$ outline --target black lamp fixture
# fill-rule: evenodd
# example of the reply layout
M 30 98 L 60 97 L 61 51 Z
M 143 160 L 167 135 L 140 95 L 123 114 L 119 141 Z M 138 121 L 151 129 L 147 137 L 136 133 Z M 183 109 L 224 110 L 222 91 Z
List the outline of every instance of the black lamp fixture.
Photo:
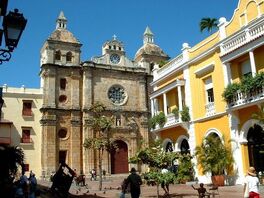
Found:
M 9 11 L 9 12 L 5 17 L 7 2 L 6 0 L 3 6 L 0 2 L 0 8 L 5 10 L 5 11 L 0 14 L 4 17 L 3 20 L 2 29 L 0 29 L 0 44 L 2 44 L 2 37 L 4 33 L 6 49 L 0 49 L 0 64 L 2 64 L 4 60 L 5 61 L 9 61 L 11 57 L 11 53 L 17 46 L 23 31 L 25 28 L 27 21 L 24 17 L 22 13 L 19 13 L 18 9 L 14 9 L 14 11 Z
M 3 88 L 1 86 L 0 89 L 0 121 L 1 123 L 1 119 L 2 107 L 4 103 L 4 101 L 2 97 L 2 92 Z

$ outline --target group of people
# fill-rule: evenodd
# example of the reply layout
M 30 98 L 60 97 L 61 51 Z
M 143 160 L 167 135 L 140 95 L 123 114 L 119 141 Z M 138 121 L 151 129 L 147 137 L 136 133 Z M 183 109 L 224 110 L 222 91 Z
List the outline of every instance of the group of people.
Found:
M 15 191 L 14 189 L 15 194 L 14 198 L 36 198 L 37 184 L 37 180 L 34 173 L 31 170 L 30 172 L 29 179 L 25 174 L 25 172 L 22 172 L 20 179 L 15 182 Z

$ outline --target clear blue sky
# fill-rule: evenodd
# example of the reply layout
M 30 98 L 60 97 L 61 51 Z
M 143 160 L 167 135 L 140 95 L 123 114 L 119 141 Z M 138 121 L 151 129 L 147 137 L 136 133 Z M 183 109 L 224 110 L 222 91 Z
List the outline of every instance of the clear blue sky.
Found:
M 17 8 L 23 13 L 28 22 L 17 48 L 13 53 L 10 61 L 0 65 L 0 86 L 4 84 L 14 87 L 20 87 L 24 85 L 29 88 L 38 88 L 40 83 L 39 77 L 40 65 L 40 50 L 44 42 L 55 29 L 56 24 L 56 20 L 61 10 L 63 11 L 68 21 L 67 27 L 83 45 L 81 61 L 90 60 L 91 56 L 101 55 L 101 47 L 104 42 L 111 39 L 114 34 L 124 43 L 126 52 L 129 58 L 133 59 L 136 52 L 142 45 L 142 36 L 146 26 L 150 27 L 155 36 L 154 41 L 172 58 L 179 54 L 183 43 L 186 42 L 192 46 L 204 39 L 208 34 L 199 32 L 199 22 L 202 17 L 213 17 L 218 19 L 223 16 L 229 21 L 233 15 L 233 11 L 237 8 L 238 0 L 190 0 L 186 1 L 180 0 L 73 0 L 9 0 L 8 11 Z

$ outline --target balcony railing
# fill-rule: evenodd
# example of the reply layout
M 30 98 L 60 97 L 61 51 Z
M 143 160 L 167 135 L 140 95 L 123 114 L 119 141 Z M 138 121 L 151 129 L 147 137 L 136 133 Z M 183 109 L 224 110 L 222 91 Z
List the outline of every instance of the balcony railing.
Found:
M 232 36 L 221 44 L 221 55 L 223 55 L 227 54 L 232 51 L 258 38 L 259 37 L 264 35 L 264 18 L 262 18 L 249 25 L 247 28 L 243 29 L 239 32 L 233 36 Z
M 156 130 L 167 127 L 180 123 L 179 116 L 176 115 L 171 113 L 172 114 L 168 114 L 166 117 L 166 123 L 162 127 L 157 124 L 156 125 L 155 129 L 153 130 Z
M 32 116 L 33 114 L 31 110 L 22 110 L 22 115 L 25 116 Z
M 256 89 L 247 94 L 243 93 L 239 90 L 228 103 L 228 107 L 231 108 L 231 107 L 235 107 L 246 104 L 255 102 L 261 99 L 264 99 L 264 85 L 262 88 Z
M 209 103 L 205 105 L 206 113 L 206 117 L 211 116 L 215 114 L 215 107 L 214 102 L 209 102 Z
M 168 63 L 162 67 L 157 71 L 157 76 L 154 76 L 155 80 L 156 79 L 160 78 L 168 74 L 169 73 L 170 73 L 178 67 L 184 63 L 183 54 L 181 54 L 179 55 Z
M 32 144 L 33 142 L 32 138 L 21 138 L 21 144 Z

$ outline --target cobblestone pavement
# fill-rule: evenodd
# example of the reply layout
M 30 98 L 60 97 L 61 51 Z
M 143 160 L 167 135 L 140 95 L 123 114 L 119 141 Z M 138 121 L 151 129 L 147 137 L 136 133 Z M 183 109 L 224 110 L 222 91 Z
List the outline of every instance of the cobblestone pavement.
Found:
M 103 180 L 103 190 L 101 191 L 98 190 L 99 186 L 99 181 L 94 181 L 86 180 L 87 186 L 83 187 L 76 187 L 73 183 L 69 192 L 74 197 L 94 197 L 115 198 L 119 198 L 120 188 L 121 183 L 127 175 L 119 175 L 117 176 L 109 176 Z M 170 197 L 181 198 L 192 198 L 197 197 L 197 191 L 193 190 L 193 189 L 190 185 L 182 184 L 175 184 L 170 186 Z M 230 198 L 239 198 L 243 197 L 243 185 L 237 185 L 235 186 L 229 186 L 219 187 L 219 192 L 220 196 L 216 195 L 215 197 Z M 157 186 L 148 186 L 143 184 L 141 188 L 141 198 L 152 198 L 157 197 Z M 39 181 L 38 184 L 45 186 L 51 186 L 51 183 L 46 181 Z M 165 198 L 163 189 L 159 189 L 160 198 L 164 197 Z M 261 186 L 260 189 L 261 196 L 264 197 L 264 186 Z M 208 189 L 211 188 L 208 186 L 204 186 Z M 130 198 L 130 196 L 126 195 L 127 198 Z

